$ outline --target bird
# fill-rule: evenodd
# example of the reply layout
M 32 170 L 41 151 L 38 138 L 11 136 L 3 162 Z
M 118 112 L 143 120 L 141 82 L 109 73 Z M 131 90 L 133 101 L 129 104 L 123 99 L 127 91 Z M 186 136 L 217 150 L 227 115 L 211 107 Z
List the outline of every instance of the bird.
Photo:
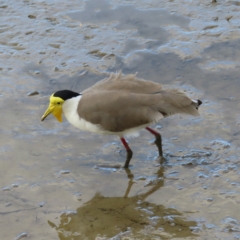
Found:
M 164 159 L 162 147 L 162 137 L 160 133 L 149 127 L 162 119 L 175 114 L 185 114 L 195 116 L 199 116 L 198 108 L 202 103 L 201 99 L 195 100 L 188 97 L 184 92 L 177 88 L 166 86 L 152 81 L 139 78 L 134 74 L 123 75 L 121 71 L 117 73 L 111 73 L 110 76 L 99 81 L 90 87 L 79 93 L 69 90 L 63 90 L 57 91 L 50 96 L 49 105 L 41 119 L 43 122 L 49 114 L 53 114 L 59 122 L 62 122 L 62 114 L 64 114 L 67 120 L 76 128 L 94 133 L 106 135 L 115 135 L 119 137 L 126 150 L 126 159 L 123 168 L 129 168 L 129 164 L 132 157 L 133 153 L 125 137 L 138 134 L 141 129 L 145 129 L 156 137 L 154 142 L 157 147 L 160 159 Z

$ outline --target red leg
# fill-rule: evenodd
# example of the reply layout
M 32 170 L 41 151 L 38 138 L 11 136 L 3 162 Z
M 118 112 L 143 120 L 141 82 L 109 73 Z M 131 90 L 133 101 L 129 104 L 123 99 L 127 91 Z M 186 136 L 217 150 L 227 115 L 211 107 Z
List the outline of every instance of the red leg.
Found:
M 146 131 L 147 130 L 151 133 L 157 137 L 161 136 L 160 133 L 159 133 L 156 131 L 148 127 L 146 127 Z
M 124 138 L 120 138 L 121 141 L 125 148 L 127 152 L 127 155 L 125 163 L 124 168 L 128 168 L 130 161 L 132 157 L 132 155 L 133 153 L 128 144 Z
M 147 130 L 155 136 L 156 138 L 155 142 L 154 142 L 158 148 L 160 157 L 163 157 L 162 145 L 162 141 L 161 134 L 154 130 L 148 127 L 146 127 L 146 131 Z

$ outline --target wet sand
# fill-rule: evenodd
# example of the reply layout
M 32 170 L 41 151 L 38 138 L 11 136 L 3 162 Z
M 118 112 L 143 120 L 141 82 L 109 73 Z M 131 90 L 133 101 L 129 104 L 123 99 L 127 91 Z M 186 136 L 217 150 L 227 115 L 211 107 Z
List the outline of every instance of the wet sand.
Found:
M 101 0 L 77 1 L 14 1 L 9 4 L 7 0 L 0 2 L 0 54 L 0 101 L 1 120 L 0 131 L 0 239 L 72 239 L 76 240 L 91 239 L 240 239 L 240 184 L 239 145 L 240 123 L 239 67 L 240 63 L 240 4 L 236 1 L 198 2 L 180 1 L 126 1 L 122 0 L 106 1 Z M 181 87 L 190 97 L 203 99 L 199 118 L 175 116 L 163 120 L 153 127 L 162 133 L 164 152 L 168 162 L 160 166 L 156 147 L 150 144 L 154 138 L 145 131 L 140 131 L 140 137 L 128 140 L 134 153 L 129 172 L 116 166 L 124 164 L 124 150 L 119 140 L 112 136 L 100 136 L 77 130 L 65 121 L 61 125 L 51 116 L 42 123 L 40 119 L 48 104 L 48 96 L 58 89 L 72 89 L 81 91 L 108 75 L 120 70 L 125 74 L 138 72 L 138 77 Z M 32 91 L 39 91 L 36 95 L 28 96 Z

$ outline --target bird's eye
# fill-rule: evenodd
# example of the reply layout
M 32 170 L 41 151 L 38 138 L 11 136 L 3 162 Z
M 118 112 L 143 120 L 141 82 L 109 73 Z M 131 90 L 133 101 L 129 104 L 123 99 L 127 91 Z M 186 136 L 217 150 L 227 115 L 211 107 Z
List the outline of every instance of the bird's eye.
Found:
M 58 105 L 60 105 L 60 102 L 57 102 Z

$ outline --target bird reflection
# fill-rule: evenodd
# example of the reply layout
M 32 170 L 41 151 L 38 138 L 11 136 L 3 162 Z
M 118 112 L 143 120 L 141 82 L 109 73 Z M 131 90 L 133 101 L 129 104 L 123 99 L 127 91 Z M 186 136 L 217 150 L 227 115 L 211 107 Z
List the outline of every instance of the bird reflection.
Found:
M 185 219 L 182 213 L 172 208 L 167 208 L 163 205 L 159 205 L 146 201 L 146 198 L 161 188 L 164 184 L 164 168 L 162 165 L 156 173 L 156 177 L 157 181 L 152 182 L 150 188 L 147 192 L 131 197 L 128 196 L 134 183 L 134 176 L 129 169 L 125 169 L 127 175 L 129 179 L 128 185 L 123 197 L 105 197 L 98 193 L 89 201 L 77 209 L 75 214 L 62 214 L 60 217 L 60 223 L 56 225 L 52 222 L 48 221 L 50 226 L 56 229 L 60 240 L 69 240 L 96 239 L 97 236 L 103 236 L 110 238 L 127 231 L 131 228 L 131 235 L 140 239 L 146 239 L 146 233 L 149 238 L 160 239 L 164 238 L 171 239 L 173 235 L 176 238 L 183 238 L 196 236 L 189 228 L 196 226 L 196 222 Z

